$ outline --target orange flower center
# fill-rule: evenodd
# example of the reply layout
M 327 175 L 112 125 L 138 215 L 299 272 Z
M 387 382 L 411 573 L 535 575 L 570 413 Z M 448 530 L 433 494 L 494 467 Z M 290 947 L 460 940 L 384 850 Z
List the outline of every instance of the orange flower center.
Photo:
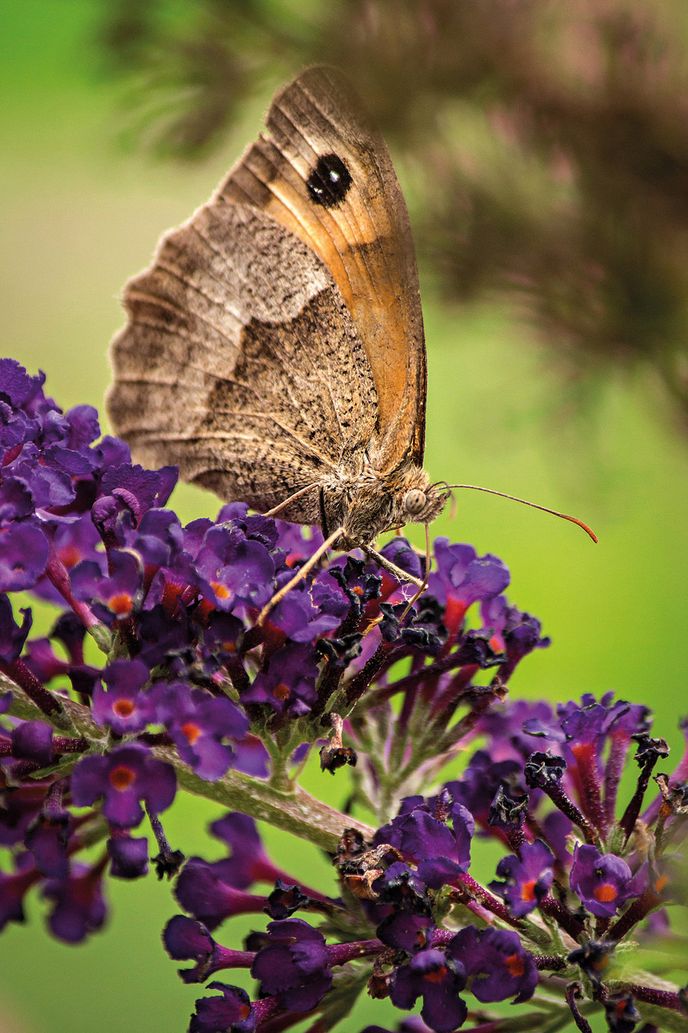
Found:
M 109 777 L 109 781 L 113 788 L 119 791 L 123 791 L 131 787 L 136 778 L 135 772 L 130 768 L 125 765 L 118 765 L 111 770 Z
M 108 605 L 110 610 L 119 617 L 127 616 L 131 613 L 133 606 L 132 596 L 125 592 L 114 594 L 109 600 Z
M 465 603 L 451 596 L 447 601 L 444 617 L 444 623 L 451 637 L 455 635 L 463 621 L 467 607 Z
M 58 552 L 59 558 L 67 569 L 71 569 L 78 563 L 81 558 L 80 550 L 73 544 L 62 547 Z
M 189 743 L 189 744 L 193 746 L 200 736 L 202 731 L 199 725 L 194 722 L 188 721 L 181 726 L 181 730 Z
M 119 717 L 126 718 L 130 716 L 134 712 L 135 708 L 134 702 L 129 699 L 123 698 L 116 701 L 113 705 L 113 710 Z
M 523 957 L 520 955 L 515 953 L 505 957 L 505 964 L 509 974 L 515 978 L 520 978 L 525 973 L 525 963 Z
M 588 743 L 576 743 L 571 748 L 572 752 L 578 762 L 587 760 L 592 756 L 593 750 L 592 744 Z
M 440 983 L 446 975 L 447 971 L 447 966 L 442 965 L 424 974 L 424 980 L 433 983 Z
M 527 881 L 522 885 L 521 892 L 521 899 L 524 901 L 531 902 L 535 900 L 535 887 L 537 880 L 533 879 Z
M 211 586 L 217 598 L 223 600 L 228 598 L 231 594 L 230 590 L 224 585 L 216 581 L 212 581 Z
M 184 586 L 169 581 L 165 583 L 162 598 L 162 605 L 168 613 L 172 613 L 176 607 L 184 590 Z
M 273 690 L 273 696 L 279 701 L 284 701 L 288 699 L 291 693 L 290 687 L 281 681 Z
M 603 883 L 593 890 L 593 896 L 597 901 L 605 903 L 613 902 L 618 897 L 618 892 L 615 886 L 610 883 Z

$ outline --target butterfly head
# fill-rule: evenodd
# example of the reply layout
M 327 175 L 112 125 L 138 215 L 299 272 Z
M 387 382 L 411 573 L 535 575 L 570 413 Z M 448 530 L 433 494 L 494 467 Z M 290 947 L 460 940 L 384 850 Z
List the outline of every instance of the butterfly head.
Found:
M 413 473 L 422 475 L 422 483 L 414 483 L 398 492 L 397 503 L 400 509 L 401 523 L 417 522 L 427 524 L 434 520 L 442 510 L 447 500 L 447 493 L 438 485 L 429 483 L 424 471 L 414 468 Z
M 437 517 L 445 505 L 448 496 L 445 485 L 431 484 L 427 475 L 420 467 L 410 463 L 386 477 L 375 476 L 357 484 L 348 496 L 343 525 L 345 537 L 353 544 L 369 544 L 382 532 L 402 527 L 410 523 L 429 523 Z

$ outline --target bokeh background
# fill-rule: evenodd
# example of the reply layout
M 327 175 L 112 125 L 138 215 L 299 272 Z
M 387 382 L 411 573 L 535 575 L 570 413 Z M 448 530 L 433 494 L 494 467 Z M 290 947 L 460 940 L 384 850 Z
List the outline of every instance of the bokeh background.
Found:
M 655 708 L 658 731 L 680 750 L 676 719 L 687 708 L 685 683 L 688 496 L 688 133 L 688 9 L 682 1 L 590 0 L 571 5 L 535 0 L 417 0 L 400 6 L 375 0 L 323 3 L 257 0 L 2 0 L 0 161 L 2 353 L 47 372 L 50 391 L 65 407 L 85 401 L 100 406 L 108 380 L 107 342 L 121 322 L 118 294 L 125 279 L 146 264 L 161 231 L 183 220 L 204 199 L 257 129 L 273 89 L 311 60 L 334 60 L 348 69 L 389 139 L 409 203 L 419 251 L 429 358 L 427 467 L 433 477 L 486 484 L 575 512 L 592 523 L 602 539 L 596 548 L 572 526 L 501 500 L 464 492 L 455 519 L 445 513 L 433 530 L 499 554 L 512 570 L 511 598 L 540 617 L 554 644 L 530 657 L 512 681 L 512 692 L 556 701 L 610 689 Z M 38 903 L 26 926 L 11 928 L 0 941 L 0 1030 L 4 1033 L 172 1033 L 185 1027 L 195 992 L 180 984 L 160 945 L 159 930 L 175 909 L 168 887 L 151 880 L 112 886 L 112 914 L 107 931 L 79 948 L 57 945 L 45 935 Z M 187 853 L 208 851 L 204 828 L 216 811 L 203 801 L 179 801 L 168 821 L 170 838 Z M 326 859 L 284 835 L 268 836 L 283 865 L 328 887 Z M 216 499 L 184 487 L 172 499 L 184 519 L 216 512 Z M 305 784 L 337 804 L 345 793 L 345 773 L 332 780 L 311 768 Z M 393 1019 L 384 1004 L 363 1001 L 345 1029 Z M 235 920 L 224 941 L 238 943 L 250 924 Z

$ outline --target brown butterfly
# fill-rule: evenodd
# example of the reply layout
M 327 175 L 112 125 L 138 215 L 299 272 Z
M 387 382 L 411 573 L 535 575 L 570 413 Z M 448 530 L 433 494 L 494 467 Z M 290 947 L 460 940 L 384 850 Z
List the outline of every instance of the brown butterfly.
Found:
M 415 521 L 427 524 L 441 512 L 450 491 L 445 483 L 431 484 L 423 468 L 426 394 L 426 358 L 416 262 L 406 206 L 384 141 L 367 123 L 342 77 L 330 68 L 310 68 L 275 96 L 267 116 L 267 129 L 245 153 L 216 192 L 185 224 L 163 237 L 152 265 L 128 283 L 123 298 L 129 321 L 111 345 L 115 379 L 107 401 L 113 426 L 144 463 L 177 463 L 183 478 L 210 488 L 226 500 L 243 500 L 257 510 L 305 524 L 321 523 L 328 545 L 369 547 L 379 533 Z
M 163 238 L 152 266 L 127 284 L 123 300 L 130 320 L 111 346 L 116 381 L 107 399 L 113 427 L 130 443 L 136 457 L 151 463 L 176 462 L 184 479 L 209 487 L 226 500 L 241 499 L 260 511 L 280 512 L 286 519 L 306 524 L 321 522 L 329 535 L 337 528 L 344 546 L 369 545 L 379 533 L 414 520 L 428 522 L 440 512 L 448 496 L 445 488 L 431 485 L 423 469 L 426 387 L 426 361 L 417 272 L 407 211 L 385 143 L 366 123 L 342 78 L 331 69 L 310 68 L 275 97 L 267 117 L 267 131 L 249 148 L 210 201 L 185 224 Z

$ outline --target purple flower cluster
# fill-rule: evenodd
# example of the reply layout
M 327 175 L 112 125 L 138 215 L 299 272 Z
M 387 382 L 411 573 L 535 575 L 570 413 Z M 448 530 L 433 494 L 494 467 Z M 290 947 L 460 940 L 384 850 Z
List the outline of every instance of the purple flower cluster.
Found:
M 385 843 L 382 849 L 366 850 L 362 842 L 351 844 L 338 861 L 343 896 L 329 900 L 291 880 L 291 910 L 320 911 L 325 915 L 324 931 L 334 930 L 346 917 L 353 918 L 351 899 L 361 901 L 360 921 L 370 925 L 371 938 L 327 944 L 323 933 L 301 918 L 288 917 L 268 923 L 266 933 L 254 933 L 241 952 L 216 943 L 209 931 L 224 918 L 248 911 L 273 913 L 274 897 L 250 896 L 231 883 L 227 865 L 234 862 L 236 872 L 246 872 L 249 855 L 260 859 L 252 874 L 257 880 L 274 874 L 253 829 L 243 839 L 233 838 L 233 852 L 228 861 L 215 862 L 213 892 L 208 893 L 209 864 L 189 861 L 179 878 L 177 896 L 194 917 L 176 916 L 167 924 L 163 942 L 172 958 L 195 963 L 179 973 L 186 982 L 202 982 L 222 969 L 248 967 L 259 984 L 259 1001 L 240 1017 L 243 1022 L 253 1021 L 259 1029 L 266 1008 L 272 1017 L 281 1013 L 285 1027 L 316 1011 L 337 978 L 336 969 L 371 958 L 375 996 L 389 996 L 397 1008 L 408 1009 L 422 998 L 424 1019 L 432 1030 L 449 1031 L 460 1027 L 468 1014 L 461 990 L 484 1003 L 512 998 L 523 1001 L 531 997 L 537 984 L 537 964 L 515 932 L 471 925 L 452 933 L 433 919 L 433 896 L 417 872 L 417 866 L 390 859 L 402 852 Z M 226 1026 L 212 1024 L 220 1013 L 224 1022 L 232 1009 L 248 1002 L 241 991 L 231 985 L 214 983 L 223 996 L 212 1005 L 212 1020 L 207 1000 L 200 1000 L 191 1029 L 220 1033 Z M 424 852 L 437 850 L 437 829 L 431 828 Z M 212 914 L 201 914 L 211 900 L 215 909 Z M 228 815 L 224 822 L 236 823 L 240 816 Z M 282 882 L 281 901 L 284 905 L 286 884 Z M 228 1029 L 245 1028 L 228 1022 Z M 437 824 L 447 828 L 440 817 Z
M 557 716 L 544 704 L 503 703 L 478 719 L 466 740 L 479 735 L 487 748 L 474 752 L 461 777 L 431 796 L 404 798 L 395 817 L 368 837 L 352 827 L 344 833 L 333 861 L 339 881 L 338 895 L 326 899 L 278 869 L 267 857 L 250 819 L 229 813 L 213 830 L 232 849 L 229 858 L 210 863 L 192 858 L 178 878 L 177 898 L 191 917 L 172 918 L 163 938 L 172 958 L 194 963 L 180 973 L 186 982 L 200 982 L 224 969 L 247 967 L 259 984 L 255 1000 L 229 982 L 210 983 L 220 996 L 199 999 L 190 1029 L 201 1032 L 285 1029 L 310 1016 L 323 1031 L 329 990 L 348 983 L 342 968 L 351 968 L 350 980 L 368 971 L 368 992 L 375 998 L 387 997 L 401 1011 L 421 1007 L 421 1018 L 402 1022 L 399 1031 L 451 1033 L 479 1014 L 485 1031 L 510 1030 L 511 1026 L 482 1007 L 499 1001 L 528 1002 L 537 991 L 541 973 L 546 974 L 550 993 L 559 986 L 579 1029 L 591 1030 L 579 1007 L 580 988 L 585 983 L 611 1030 L 639 1029 L 644 1008 L 687 1011 L 686 994 L 625 982 L 614 966 L 615 952 L 624 936 L 650 938 L 659 915 L 666 934 L 665 902 L 680 899 L 680 881 L 672 888 L 665 846 L 684 826 L 686 812 L 685 757 L 673 776 L 658 776 L 660 806 L 651 803 L 628 836 L 626 814 L 636 807 L 637 788 L 621 813 L 600 827 L 595 817 L 607 811 L 589 799 L 590 784 L 570 774 L 563 757 L 531 750 L 547 727 L 549 737 L 562 730 L 568 756 L 579 752 L 578 732 L 589 742 L 593 717 L 599 721 L 596 748 L 602 781 L 609 765 L 617 763 L 621 734 L 636 742 L 642 787 L 645 768 L 666 752 L 662 742 L 648 739 L 649 712 L 605 697 L 599 702 L 588 697 L 560 708 Z M 223 946 L 210 935 L 226 918 L 251 910 L 279 919 L 250 935 L 242 952 Z M 471 844 L 476 835 L 491 836 L 511 850 L 498 864 L 494 883 L 485 887 L 471 875 Z M 266 897 L 246 893 L 253 881 L 274 881 L 277 890 Z M 319 912 L 319 923 L 292 915 Z M 487 765 L 484 757 L 501 751 L 503 759 Z M 382 1027 L 370 1026 L 364 1033 L 385 1033 Z M 275 915 L 273 901 L 287 908 Z M 612 716 L 625 723 L 623 734 Z
M 190 1033 L 276 1032 L 309 1020 L 312 1033 L 332 1028 L 344 1018 L 361 988 L 406 1012 L 402 1033 L 511 1029 L 490 1006 L 503 1000 L 525 1005 L 539 990 L 541 974 L 581 1030 L 589 1029 L 585 1009 L 602 1012 L 610 1029 L 633 1029 L 646 1010 L 655 1027 L 663 1011 L 685 1012 L 685 994 L 630 981 L 615 963 L 619 941 L 669 927 L 664 905 L 681 897 L 677 858 L 688 809 L 688 751 L 672 775 L 655 771 L 669 748 L 651 733 L 649 710 L 607 696 L 559 706 L 507 700 L 509 678 L 528 652 L 546 645 L 537 619 L 507 603 L 508 571 L 498 558 L 438 538 L 431 569 L 403 537 L 383 548 L 384 558 L 417 578 L 430 575 L 423 595 L 362 555 L 337 556 L 316 566 L 271 609 L 264 607 L 323 542 L 321 536 L 228 504 L 217 517 L 183 524 L 165 504 L 177 478 L 174 469 L 152 471 L 136 466 L 123 442 L 100 435 L 95 411 L 85 406 L 64 413 L 43 392 L 43 381 L 10 360 L 0 360 L 0 839 L 9 861 L 0 873 L 0 925 L 24 920 L 25 895 L 36 889 L 47 902 L 47 921 L 53 936 L 78 944 L 106 922 L 106 878 L 135 879 L 150 871 L 147 820 L 157 845 L 154 870 L 172 879 L 179 908 L 162 937 L 185 982 L 198 984 L 236 967 L 251 972 L 255 994 L 214 977 L 191 1018 Z M 231 808 L 210 827 L 223 852 L 216 860 L 184 855 L 169 843 L 162 823 L 179 785 Z M 270 859 L 253 816 L 305 837 L 332 856 L 335 880 L 329 893 L 311 886 Z M 314 753 L 324 771 L 351 776 L 346 815 L 303 792 L 297 776 Z M 32 638 L 32 613 L 9 598 L 21 590 L 58 606 L 49 634 Z M 263 916 L 241 949 L 214 939 L 225 922 L 244 914 Z M 502 851 L 491 883 L 479 880 L 472 860 L 487 837 Z M 638 769 L 635 788 L 620 807 L 621 776 L 633 748 Z M 646 800 L 653 775 L 659 792 Z M 362 823 L 372 812 L 378 828 Z
M 322 541 L 318 533 L 308 537 L 290 525 L 247 513 L 245 505 L 225 505 L 216 521 L 201 519 L 184 526 L 165 505 L 177 477 L 173 467 L 151 472 L 132 463 L 125 443 L 99 435 L 97 413 L 85 405 L 65 413 L 43 392 L 43 375 L 31 376 L 13 359 L 0 359 L 0 671 L 5 676 L 3 701 L 15 714 L 0 732 L 0 761 L 6 782 L 3 843 L 13 849 L 18 872 L 8 877 L 21 896 L 0 911 L 0 921 L 21 917 L 21 897 L 31 886 L 71 872 L 70 858 L 104 832 L 109 842 L 93 877 L 98 886 L 109 863 L 111 873 L 130 878 L 147 870 L 145 840 L 130 837 L 147 812 L 155 821 L 159 843 L 164 839 L 157 816 L 171 805 L 176 785 L 171 755 L 205 781 L 218 781 L 233 767 L 257 777 L 303 762 L 303 753 L 326 732 L 333 701 L 348 712 L 361 697 L 389 691 L 385 674 L 400 658 L 435 659 L 439 671 L 431 677 L 440 720 L 451 720 L 459 697 L 470 693 L 472 675 L 482 668 L 510 664 L 508 644 L 514 636 L 502 618 L 480 631 L 465 632 L 457 615 L 477 600 L 495 600 L 509 579 L 504 566 L 491 556 L 479 561 L 472 549 L 439 544 L 436 596 L 428 596 L 405 614 L 408 588 L 361 558 L 337 558 L 293 589 L 258 627 L 255 620 L 261 608 Z M 63 607 L 47 637 L 31 638 L 32 614 L 24 608 L 18 620 L 8 593 L 24 590 Z M 402 538 L 385 548 L 387 557 L 418 576 L 422 561 Z M 350 762 L 355 760 L 354 745 L 343 749 Z M 71 808 L 92 808 L 77 816 Z

